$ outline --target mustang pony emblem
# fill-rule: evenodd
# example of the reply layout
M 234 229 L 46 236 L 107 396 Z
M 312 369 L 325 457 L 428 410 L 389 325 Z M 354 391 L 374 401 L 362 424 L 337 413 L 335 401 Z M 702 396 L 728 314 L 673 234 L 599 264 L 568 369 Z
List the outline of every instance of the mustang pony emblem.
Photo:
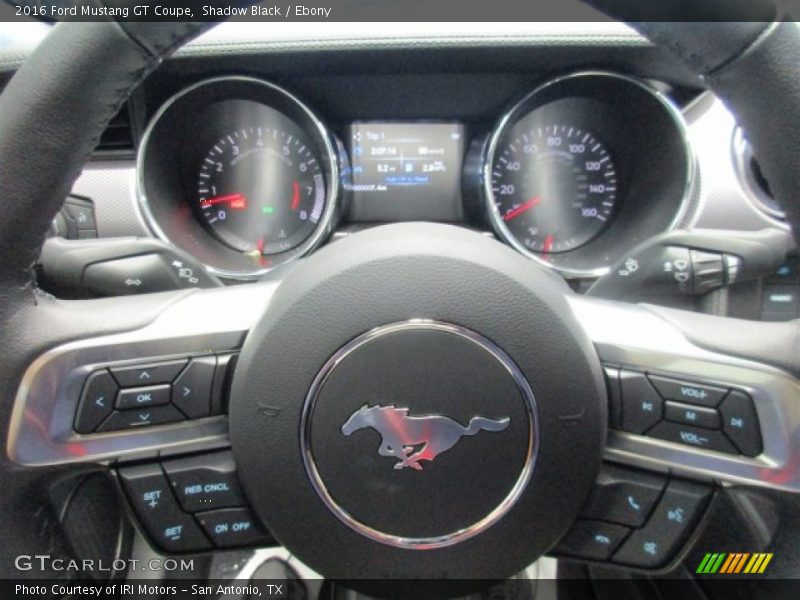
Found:
M 382 441 L 378 451 L 380 456 L 392 456 L 400 460 L 394 466 L 395 470 L 409 467 L 422 471 L 421 460 L 432 461 L 440 454 L 452 448 L 465 435 L 474 435 L 482 430 L 498 432 L 507 428 L 510 422 L 508 417 L 494 420 L 478 416 L 473 417 L 466 427 L 454 420 L 444 416 L 408 416 L 408 409 L 391 406 L 369 406 L 365 404 L 353 413 L 342 427 L 341 432 L 347 436 L 360 429 L 371 427 L 381 435 Z

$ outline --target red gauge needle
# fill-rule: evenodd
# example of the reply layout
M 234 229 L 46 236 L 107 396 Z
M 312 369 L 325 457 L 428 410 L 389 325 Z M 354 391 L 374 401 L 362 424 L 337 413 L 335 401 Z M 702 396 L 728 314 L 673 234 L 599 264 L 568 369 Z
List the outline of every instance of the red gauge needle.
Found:
M 299 184 L 296 180 L 293 184 L 293 192 L 291 204 L 291 210 L 294 211 L 298 210 L 300 203 L 300 193 Z
M 509 221 L 515 218 L 537 205 L 541 200 L 540 196 L 537 196 L 525 202 L 516 208 L 510 211 L 503 216 L 503 221 Z
M 547 235 L 543 243 L 542 249 L 542 253 L 548 253 L 551 251 L 554 239 L 552 234 L 548 234 L 550 235 Z
M 243 210 L 247 208 L 247 199 L 245 195 L 240 193 L 229 194 L 217 196 L 200 201 L 203 209 L 214 205 L 230 203 L 230 208 L 233 209 Z

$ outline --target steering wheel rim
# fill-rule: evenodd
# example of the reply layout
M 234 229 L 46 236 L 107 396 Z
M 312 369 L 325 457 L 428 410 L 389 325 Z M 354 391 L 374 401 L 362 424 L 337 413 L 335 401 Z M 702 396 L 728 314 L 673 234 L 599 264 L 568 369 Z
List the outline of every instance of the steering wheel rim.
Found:
M 0 139 L 0 164 L 17 164 L 17 168 L 0 172 L 0 249 L 4 266 L 0 274 L 0 339 L 7 343 L 8 360 L 0 362 L 0 390 L 7 399 L 16 398 L 20 384 L 31 363 L 48 349 L 68 341 L 140 329 L 158 321 L 171 306 L 179 304 L 190 292 L 94 301 L 63 302 L 42 294 L 33 283 L 31 269 L 48 226 L 112 116 L 141 81 L 178 47 L 207 28 L 211 24 L 60 23 L 15 76 L 0 98 L 0 120 L 4 125 L 4 135 Z M 776 195 L 782 201 L 793 231 L 800 231 L 800 205 L 795 191 L 800 188 L 800 173 L 795 158 L 800 152 L 800 128 L 787 115 L 800 114 L 800 79 L 795 58 L 800 52 L 800 30 L 792 23 L 674 23 L 642 22 L 633 25 L 656 43 L 674 53 L 708 83 L 709 87 L 725 101 L 747 133 Z M 20 509 L 25 492 L 38 488 L 54 475 L 50 469 L 27 469 L 3 458 L 0 475 L 8 485 L 0 503 L 5 515 Z M 774 348 L 748 349 L 728 347 L 724 339 L 696 344 L 779 367 L 796 375 L 800 372 L 800 357 L 780 355 Z M 29 524 L 40 520 L 20 520 L 8 526 L 6 552 L 9 556 L 52 545 L 53 539 L 43 540 Z M 800 322 L 780 326 L 751 324 L 754 334 L 770 341 L 781 335 L 790 349 L 800 337 Z M 589 2 L 609 14 L 629 16 L 627 4 L 603 0 Z M 2 423 L 9 448 L 13 437 L 13 405 L 2 405 Z M 680 326 L 685 316 L 670 310 L 670 318 Z M 785 110 L 774 110 L 775 98 L 786 99 Z M 34 145 L 42 149 L 35 157 L 23 150 Z M 690 315 L 685 321 L 697 325 L 699 317 Z M 717 44 L 707 44 L 708 36 L 713 35 Z M 117 60 L 105 60 L 111 51 Z

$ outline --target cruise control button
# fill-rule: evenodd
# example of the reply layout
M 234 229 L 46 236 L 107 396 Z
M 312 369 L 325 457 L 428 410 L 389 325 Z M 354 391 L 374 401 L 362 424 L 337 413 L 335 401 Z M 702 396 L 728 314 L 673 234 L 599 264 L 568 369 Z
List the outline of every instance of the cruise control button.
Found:
M 186 511 L 195 512 L 219 508 L 234 507 L 246 504 L 237 478 L 233 457 L 230 451 L 215 453 L 171 460 L 163 463 L 164 469 L 182 506 Z
M 168 404 L 170 399 L 170 385 L 160 385 L 138 388 L 124 389 L 119 392 L 116 402 L 117 409 L 131 409 Z
M 208 549 L 211 545 L 194 520 L 188 515 L 181 511 L 170 489 L 166 478 L 157 463 L 121 469 L 119 473 L 126 492 L 140 521 L 147 532 L 159 547 L 169 552 L 184 552 Z
M 716 407 L 727 393 L 726 389 L 716 387 L 708 385 L 687 382 L 660 376 L 650 375 L 650 380 L 664 399 L 693 404 L 697 404 L 708 407 Z
M 556 552 L 577 557 L 594 560 L 607 560 L 625 537 L 630 530 L 626 527 L 597 521 L 583 520 L 578 520 L 557 546 Z
M 84 434 L 93 432 L 112 412 L 115 398 L 118 388 L 117 384 L 106 369 L 92 373 L 89 377 L 84 386 L 74 425 L 75 432 Z
M 666 481 L 658 476 L 633 470 L 604 465 L 599 474 L 596 486 L 588 502 L 581 512 L 581 516 L 597 520 L 608 521 L 632 527 L 641 527 L 650 514 L 664 487 Z
M 710 492 L 708 487 L 680 480 L 672 480 L 645 527 L 634 531 L 613 557 L 613 562 L 641 567 L 652 568 L 662 567 L 672 559 L 682 543 L 692 531 L 704 508 Z
M 192 359 L 190 363 L 174 382 L 172 388 L 172 403 L 180 409 L 189 419 L 209 416 L 211 409 L 211 393 L 217 361 L 215 356 Z
M 662 422 L 648 432 L 648 436 L 699 448 L 734 454 L 739 454 L 722 432 L 669 422 Z
M 121 367 L 116 367 L 111 369 L 112 374 L 122 387 L 133 387 L 150 385 L 171 383 L 186 365 L 187 361 L 186 359 L 177 360 L 141 365 Z
M 624 430 L 634 433 L 644 433 L 661 420 L 663 401 L 643 373 L 621 369 L 619 377 L 622 396 L 622 425 Z
M 723 430 L 744 455 L 753 457 L 759 455 L 762 451 L 762 443 L 759 424 L 752 400 L 748 395 L 738 391 L 731 391 L 720 407 L 723 423 Z
M 224 548 L 251 545 L 265 545 L 272 541 L 255 518 L 250 510 L 246 508 L 231 508 L 207 512 L 197 515 L 198 521 L 217 547 Z
M 177 409 L 170 405 L 163 405 L 150 408 L 133 410 L 123 410 L 115 411 L 98 429 L 98 431 L 109 431 L 127 429 L 139 427 L 165 424 L 185 420 L 185 418 Z
M 720 429 L 720 414 L 714 409 L 690 405 L 668 401 L 665 406 L 665 418 L 669 421 L 712 429 Z

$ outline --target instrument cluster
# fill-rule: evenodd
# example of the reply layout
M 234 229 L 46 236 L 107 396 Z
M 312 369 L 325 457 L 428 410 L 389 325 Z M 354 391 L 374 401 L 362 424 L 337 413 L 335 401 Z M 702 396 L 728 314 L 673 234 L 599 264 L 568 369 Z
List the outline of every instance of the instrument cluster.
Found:
M 633 244 L 677 225 L 683 217 L 693 189 L 694 161 L 687 143 L 681 113 L 667 97 L 645 82 L 625 75 L 599 71 L 574 73 L 544 83 L 511 105 L 504 114 L 476 122 L 429 120 L 368 120 L 330 125 L 289 91 L 260 79 L 239 76 L 219 77 L 193 84 L 168 100 L 153 117 L 143 139 L 138 156 L 138 194 L 142 215 L 156 235 L 197 256 L 213 273 L 229 279 L 256 279 L 277 266 L 308 254 L 326 240 L 338 225 L 365 226 L 388 222 L 416 220 L 444 222 L 486 229 L 526 256 L 569 277 L 599 276 Z

